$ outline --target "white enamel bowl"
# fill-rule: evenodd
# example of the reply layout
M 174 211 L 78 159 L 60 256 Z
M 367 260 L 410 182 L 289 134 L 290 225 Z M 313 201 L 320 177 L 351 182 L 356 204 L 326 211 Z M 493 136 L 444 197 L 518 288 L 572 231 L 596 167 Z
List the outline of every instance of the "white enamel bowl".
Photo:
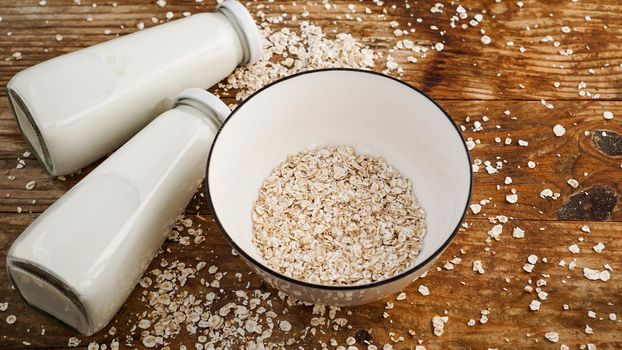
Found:
M 328 69 L 302 73 L 285 78 L 262 89 L 247 99 L 233 112 L 216 137 L 208 161 L 206 180 L 209 198 L 216 221 L 227 238 L 252 269 L 274 287 L 300 300 L 328 305 L 355 305 L 375 301 L 400 290 L 426 271 L 448 245 L 458 230 L 469 202 L 472 183 L 471 165 L 467 149 L 457 126 L 437 104 L 413 87 L 393 78 L 367 71 L 347 69 Z M 420 255 L 409 269 L 388 279 L 363 285 L 333 286 L 313 284 L 288 277 L 269 268 L 258 253 L 252 241 L 253 234 L 251 212 L 262 182 L 288 155 L 302 150 L 327 145 L 351 145 L 358 152 L 381 156 L 413 182 L 415 195 L 426 212 L 427 230 Z

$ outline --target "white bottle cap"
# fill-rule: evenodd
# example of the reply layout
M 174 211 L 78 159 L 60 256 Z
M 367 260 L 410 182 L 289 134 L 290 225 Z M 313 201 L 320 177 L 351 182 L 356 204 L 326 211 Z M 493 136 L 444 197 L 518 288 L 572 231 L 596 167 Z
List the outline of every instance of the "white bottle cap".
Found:
M 214 95 L 200 88 L 188 88 L 181 91 L 176 97 L 173 104 L 173 108 L 184 100 L 190 100 L 194 102 L 193 106 L 197 107 L 210 116 L 218 119 L 216 122 L 218 127 L 227 119 L 231 112 L 228 106 L 224 102 Z M 195 105 L 199 103 L 199 106 Z
M 246 8 L 246 7 L 236 0 L 226 0 L 217 6 L 217 10 L 223 11 L 227 15 L 231 15 L 239 28 L 246 42 L 246 48 L 248 51 L 248 56 L 245 64 L 252 64 L 257 62 L 262 56 L 263 39 L 255 22 L 252 16 Z

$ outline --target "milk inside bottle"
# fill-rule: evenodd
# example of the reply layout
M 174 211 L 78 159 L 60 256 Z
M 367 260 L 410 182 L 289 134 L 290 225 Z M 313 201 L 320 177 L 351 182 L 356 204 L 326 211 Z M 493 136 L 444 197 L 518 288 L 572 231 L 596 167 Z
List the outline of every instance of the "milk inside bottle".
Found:
M 175 221 L 184 210 L 204 177 L 208 154 L 217 131 L 230 112 L 227 106 L 216 97 L 201 89 L 185 89 L 177 98 L 173 108 L 160 115 L 109 157 L 39 216 L 18 238 L 10 248 L 7 258 L 8 273 L 13 285 L 28 303 L 52 315 L 85 335 L 93 334 L 104 327 L 122 306 L 166 238 Z
M 40 161 L 51 175 L 63 175 L 73 172 L 114 151 L 160 113 L 168 109 L 176 94 L 183 89 L 193 87 L 208 88 L 226 77 L 239 65 L 256 62 L 261 56 L 262 38 L 252 17 L 243 5 L 234 0 L 226 0 L 212 13 L 201 13 L 130 34 L 43 62 L 18 73 L 10 81 L 7 87 L 9 99 L 20 128 Z

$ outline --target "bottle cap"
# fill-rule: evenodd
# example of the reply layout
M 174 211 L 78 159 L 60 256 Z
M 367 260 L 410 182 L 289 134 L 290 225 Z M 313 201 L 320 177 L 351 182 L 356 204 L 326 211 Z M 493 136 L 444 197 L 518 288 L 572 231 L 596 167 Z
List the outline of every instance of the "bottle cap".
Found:
M 217 10 L 222 11 L 228 17 L 235 22 L 244 38 L 246 43 L 247 55 L 245 55 L 246 60 L 245 64 L 252 64 L 257 62 L 262 56 L 263 39 L 255 22 L 252 16 L 246 8 L 239 2 L 235 0 L 226 0 L 217 6 Z
M 183 90 L 177 95 L 173 104 L 173 108 L 183 100 L 192 100 L 195 104 L 199 104 L 202 111 L 211 115 L 209 116 L 215 116 L 219 120 L 218 125 L 221 125 L 228 117 L 231 112 L 229 108 L 224 102 L 214 95 L 200 88 L 188 88 Z

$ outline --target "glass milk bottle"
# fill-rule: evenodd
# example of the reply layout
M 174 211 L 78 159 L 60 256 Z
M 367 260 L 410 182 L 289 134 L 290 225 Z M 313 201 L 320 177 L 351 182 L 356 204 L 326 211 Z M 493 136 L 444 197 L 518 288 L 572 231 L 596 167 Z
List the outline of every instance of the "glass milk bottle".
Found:
M 167 109 L 176 93 L 188 87 L 208 88 L 226 77 L 240 64 L 255 63 L 261 56 L 262 38 L 252 17 L 243 5 L 234 0 L 228 0 L 219 4 L 215 13 L 201 13 L 130 34 L 43 62 L 20 72 L 11 79 L 7 87 L 9 99 L 21 130 L 44 167 L 53 175 L 64 175 L 75 171 L 112 152 L 159 114 Z
M 161 114 L 84 178 L 43 213 L 22 233 L 10 248 L 7 259 L 8 272 L 13 285 L 29 304 L 50 314 L 85 335 L 91 335 L 104 327 L 123 304 L 158 251 L 175 221 L 184 210 L 204 177 L 208 154 L 217 131 L 230 112 L 227 106 L 216 97 L 201 89 L 187 89 L 177 96 L 174 108 Z

